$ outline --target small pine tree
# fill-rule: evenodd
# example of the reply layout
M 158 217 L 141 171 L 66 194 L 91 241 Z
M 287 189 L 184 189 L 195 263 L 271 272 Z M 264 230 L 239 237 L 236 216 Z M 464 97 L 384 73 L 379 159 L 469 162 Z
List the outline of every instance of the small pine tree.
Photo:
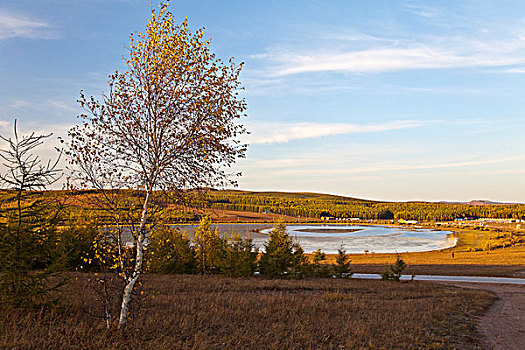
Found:
M 321 264 L 321 262 L 326 260 L 326 254 L 320 249 L 319 249 L 313 253 L 312 262 L 311 266 L 307 267 L 306 270 L 315 276 L 326 277 L 330 276 L 331 274 L 331 270 L 329 266 L 324 264 Z
M 196 255 L 197 264 L 197 268 L 202 274 L 219 273 L 222 271 L 227 252 L 227 244 L 226 240 L 220 237 L 217 230 L 211 228 L 211 220 L 208 216 L 202 218 L 200 223 L 195 232 L 194 241 L 194 247 Z
M 180 230 L 172 228 L 168 226 L 163 226 L 151 233 L 149 239 L 149 243 L 146 250 L 147 262 L 147 267 L 151 272 L 167 274 L 187 274 L 191 273 L 195 270 L 196 266 L 195 252 L 191 246 L 191 242 Z
M 256 261 L 258 255 L 258 251 L 255 247 L 251 238 L 242 238 L 237 236 L 230 239 L 227 245 L 226 259 L 222 264 L 222 273 L 232 277 L 250 276 L 255 272 L 257 265 Z
M 343 243 L 342 243 L 338 249 L 338 253 L 336 257 L 336 264 L 334 268 L 335 275 L 340 278 L 346 277 L 350 277 L 352 273 L 351 272 L 350 262 L 351 262 L 348 255 L 346 254 L 346 250 Z
M 327 260 L 326 259 L 326 254 L 323 252 L 322 252 L 320 248 L 314 253 L 312 260 L 315 267 L 319 267 L 321 261 Z
M 280 220 L 270 233 L 268 241 L 265 245 L 265 250 L 262 254 L 259 263 L 259 269 L 262 274 L 271 277 L 281 277 L 290 273 L 294 277 L 302 277 L 308 264 L 308 260 L 303 250 L 300 245 L 294 242 L 293 238 L 288 235 L 286 224 Z
M 57 259 L 57 234 L 58 214 L 61 208 L 61 203 L 51 196 L 40 192 L 60 178 L 61 172 L 56 167 L 58 162 L 43 164 L 39 158 L 31 152 L 52 135 L 38 135 L 32 134 L 19 138 L 15 119 L 14 128 L 14 138 L 0 137 L 8 146 L 7 150 L 0 150 L 0 155 L 7 170 L 5 174 L 0 174 L 0 184 L 6 189 L 1 206 L 1 214 L 3 222 L 0 226 L 0 307 L 34 307 L 48 304 L 54 300 L 49 298 L 50 292 L 61 285 L 50 286 L 48 279 L 58 271 L 59 259 Z
M 311 274 L 312 269 L 309 263 L 308 257 L 306 255 L 302 247 L 297 243 L 293 243 L 293 256 L 292 273 L 292 277 L 300 279 L 307 275 Z
M 402 273 L 407 266 L 407 265 L 401 258 L 399 254 L 398 254 L 396 258 L 396 262 L 391 266 L 392 273 L 396 281 L 399 281 L 402 275 Z
M 401 258 L 399 254 L 397 254 L 396 261 L 393 265 L 389 266 L 391 271 L 386 271 L 382 273 L 382 279 L 385 280 L 400 281 L 402 274 L 403 270 L 407 267 L 407 265 Z

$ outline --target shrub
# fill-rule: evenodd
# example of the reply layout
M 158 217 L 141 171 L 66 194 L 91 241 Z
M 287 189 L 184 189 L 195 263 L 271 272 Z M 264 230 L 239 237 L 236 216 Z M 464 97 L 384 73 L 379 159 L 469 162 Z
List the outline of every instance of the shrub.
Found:
M 209 217 L 203 217 L 195 232 L 194 241 L 195 256 L 197 263 L 197 269 L 201 274 L 220 273 L 224 270 L 224 264 L 227 259 L 227 244 L 226 240 L 220 237 L 217 230 L 211 228 L 211 221 Z
M 262 274 L 272 277 L 280 277 L 290 273 L 295 276 L 300 277 L 304 274 L 303 268 L 307 265 L 306 257 L 303 250 L 299 245 L 294 243 L 293 239 L 288 235 L 285 223 L 281 221 L 275 226 L 271 232 L 267 243 L 265 243 L 265 250 L 262 254 L 259 263 L 259 269 Z
M 346 277 L 350 277 L 352 275 L 350 265 L 350 261 L 349 257 L 346 253 L 346 249 L 344 248 L 344 244 L 342 243 L 338 249 L 338 253 L 336 259 L 336 264 L 334 267 L 334 271 L 336 276 L 340 278 Z
M 100 267 L 95 260 L 95 252 L 93 248 L 93 243 L 98 235 L 99 233 L 98 226 L 95 224 L 78 221 L 71 224 L 59 232 L 57 248 L 58 252 L 64 259 L 64 269 L 71 271 L 77 270 L 90 271 L 99 271 Z M 85 259 L 86 257 L 93 262 L 90 264 L 85 264 Z
M 196 265 L 195 253 L 190 244 L 190 239 L 185 236 L 180 230 L 172 228 L 168 226 L 163 226 L 151 233 L 149 239 L 149 243 L 147 249 L 147 266 L 149 271 L 157 273 L 168 274 L 176 273 L 183 274 L 188 274 L 195 271 Z
M 401 259 L 400 255 L 397 255 L 396 261 L 393 265 L 389 266 L 391 271 L 386 271 L 382 273 L 382 279 L 385 280 L 400 281 L 402 274 L 403 270 L 407 267 L 406 263 Z
M 24 225 L 20 227 L 9 223 L 0 225 L 0 306 L 9 308 L 49 306 L 56 301 L 49 298 L 50 292 L 59 287 L 62 283 L 52 286 L 48 283 L 48 279 L 60 270 L 60 261 L 55 257 L 56 237 L 56 228 L 46 228 Z
M 250 276 L 255 272 L 257 265 L 256 261 L 257 259 L 258 251 L 255 247 L 251 238 L 232 237 L 227 244 L 225 258 L 221 263 L 221 273 L 233 277 Z

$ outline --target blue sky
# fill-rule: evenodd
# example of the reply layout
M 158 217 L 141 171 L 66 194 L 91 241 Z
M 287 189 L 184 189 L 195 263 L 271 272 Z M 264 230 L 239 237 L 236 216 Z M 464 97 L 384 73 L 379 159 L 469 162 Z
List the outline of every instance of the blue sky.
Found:
M 220 58 L 246 62 L 241 76 L 248 105 L 248 118 L 243 121 L 252 133 L 246 140 L 251 144 L 246 158 L 235 165 L 244 175 L 239 181 L 239 189 L 325 192 L 380 200 L 459 200 L 482 199 L 525 202 L 525 3 L 517 1 L 172 1 L 170 8 L 180 22 L 187 16 L 191 28 L 205 27 L 205 36 L 212 38 L 212 48 Z M 124 69 L 121 57 L 127 53 L 123 46 L 133 31 L 143 31 L 149 18 L 149 1 L 81 0 L 0 1 L 0 130 L 4 135 L 10 133 L 13 117 L 19 118 L 22 130 L 49 131 L 61 136 L 77 122 L 79 90 L 98 97 L 106 88 L 106 77 L 116 69 Z

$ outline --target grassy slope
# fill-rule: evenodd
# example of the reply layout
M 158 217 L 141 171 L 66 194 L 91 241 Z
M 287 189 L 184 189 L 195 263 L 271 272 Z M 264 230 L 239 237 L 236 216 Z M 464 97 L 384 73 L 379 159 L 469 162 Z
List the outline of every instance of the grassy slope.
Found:
M 231 279 L 214 276 L 144 276 L 144 295 L 151 296 L 142 300 L 140 312 L 134 314 L 125 336 L 105 330 L 97 302 L 89 286 L 88 274 L 76 274 L 64 291 L 62 309 L 51 313 L 9 311 L 0 316 L 0 348 L 41 349 L 45 348 L 94 349 L 302 349 L 481 349 L 480 338 L 475 326 L 476 318 L 494 301 L 494 296 L 487 292 L 455 288 L 423 282 L 397 283 L 381 281 L 322 279 L 302 280 Z

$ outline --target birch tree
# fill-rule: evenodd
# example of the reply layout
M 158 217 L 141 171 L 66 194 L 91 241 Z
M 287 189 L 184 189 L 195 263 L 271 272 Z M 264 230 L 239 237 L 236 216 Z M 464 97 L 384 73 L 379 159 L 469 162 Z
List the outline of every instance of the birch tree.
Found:
M 128 69 L 124 72 L 116 71 L 108 80 L 109 92 L 99 99 L 85 96 L 82 91 L 78 102 L 88 113 L 80 115 L 82 123 L 69 131 L 68 154 L 75 178 L 82 187 L 98 189 L 96 198 L 112 221 L 111 229 L 116 235 L 115 253 L 118 258 L 115 267 L 125 282 L 117 327 L 125 327 L 133 290 L 143 270 L 146 237 L 157 225 L 163 211 L 162 197 L 185 190 L 206 187 L 222 187 L 235 182 L 226 170 L 240 157 L 244 157 L 246 146 L 237 139 L 246 130 L 236 121 L 245 115 L 246 103 L 239 95 L 240 83 L 238 79 L 242 66 L 230 59 L 227 63 L 217 59 L 210 47 L 210 40 L 204 39 L 204 30 L 190 31 L 187 20 L 177 25 L 165 2 L 156 9 L 152 8 L 150 20 L 144 33 L 135 33 L 130 36 L 129 54 L 125 59 Z M 133 248 L 134 254 L 131 261 L 126 261 L 126 246 Z M 125 231 L 131 232 L 131 242 L 122 238 Z

